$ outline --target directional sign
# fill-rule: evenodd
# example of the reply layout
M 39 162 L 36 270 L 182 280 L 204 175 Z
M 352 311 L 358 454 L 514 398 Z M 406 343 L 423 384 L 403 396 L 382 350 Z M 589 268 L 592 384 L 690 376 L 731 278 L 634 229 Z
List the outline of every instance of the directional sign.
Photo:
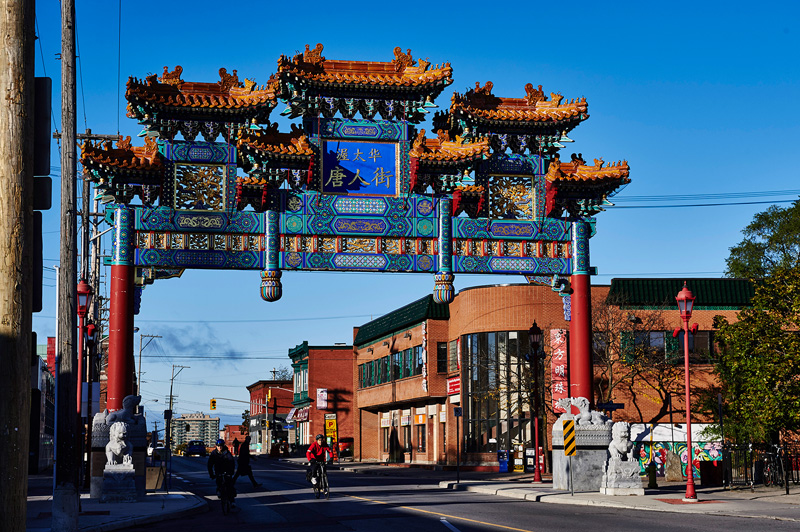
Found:
M 576 453 L 575 428 L 575 424 L 574 420 L 563 420 L 563 429 L 564 451 L 565 456 L 574 456 Z
M 454 417 L 462 417 L 462 411 L 463 413 L 462 407 L 454 407 Z

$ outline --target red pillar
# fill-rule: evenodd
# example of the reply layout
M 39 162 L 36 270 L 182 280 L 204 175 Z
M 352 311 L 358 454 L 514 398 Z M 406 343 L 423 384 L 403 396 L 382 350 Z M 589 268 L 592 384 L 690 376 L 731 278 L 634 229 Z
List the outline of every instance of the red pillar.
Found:
M 133 329 L 134 265 L 111 265 L 110 294 L 109 335 L 107 378 L 107 409 L 111 411 L 121 409 L 123 398 L 131 393 L 132 389 L 131 383 L 133 371 Z
M 573 290 L 571 297 L 570 350 L 570 397 L 586 397 L 594 406 L 593 393 L 592 338 L 591 317 L 590 276 L 586 274 L 572 274 L 571 279 L 571 286 Z

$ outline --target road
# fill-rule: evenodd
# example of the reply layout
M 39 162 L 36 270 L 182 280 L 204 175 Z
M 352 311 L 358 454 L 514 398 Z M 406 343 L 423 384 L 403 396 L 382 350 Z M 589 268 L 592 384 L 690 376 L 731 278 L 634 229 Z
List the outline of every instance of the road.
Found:
M 352 531 L 375 532 L 477 532 L 481 531 L 570 532 L 587 528 L 592 531 L 635 532 L 685 531 L 728 532 L 736 530 L 796 530 L 797 523 L 762 519 L 627 510 L 530 502 L 469 492 L 443 490 L 430 480 L 401 477 L 361 475 L 343 471 L 329 471 L 331 494 L 330 500 L 316 500 L 303 470 L 291 465 L 263 459 L 253 462 L 255 477 L 264 487 L 254 490 L 247 478 L 237 480 L 237 508 L 228 516 L 223 515 L 215 493 L 215 484 L 207 475 L 205 458 L 174 457 L 172 490 L 186 490 L 207 498 L 211 511 L 188 517 L 129 529 L 152 532 L 175 532 L 176 528 L 193 532 L 273 530 L 327 532 Z

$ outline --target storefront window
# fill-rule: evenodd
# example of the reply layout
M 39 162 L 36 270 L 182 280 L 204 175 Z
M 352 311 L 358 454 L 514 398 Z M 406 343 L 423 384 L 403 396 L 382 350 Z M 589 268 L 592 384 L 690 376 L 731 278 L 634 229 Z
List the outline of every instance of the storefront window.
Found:
M 416 425 L 417 431 L 417 452 L 426 452 L 426 425 L 422 424 L 420 425 Z
M 411 425 L 407 425 L 403 427 L 404 439 L 404 446 L 405 452 L 411 452 L 413 448 L 412 438 Z
M 382 429 L 383 452 L 387 454 L 390 450 L 390 430 L 387 426 Z
M 530 446 L 531 437 L 530 426 L 530 378 L 526 357 L 530 349 L 527 331 L 502 331 L 467 335 L 461 338 L 462 348 L 469 363 L 466 378 L 465 428 L 466 450 L 470 452 L 494 452 L 501 449 L 509 450 L 512 444 L 518 443 Z

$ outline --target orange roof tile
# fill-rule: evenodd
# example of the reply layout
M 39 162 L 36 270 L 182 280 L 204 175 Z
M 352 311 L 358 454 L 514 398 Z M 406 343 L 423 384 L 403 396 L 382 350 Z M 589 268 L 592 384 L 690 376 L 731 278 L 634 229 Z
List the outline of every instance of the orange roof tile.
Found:
M 97 165 L 102 165 L 115 168 L 139 171 L 163 171 L 164 167 L 161 157 L 158 152 L 157 142 L 151 137 L 145 137 L 145 147 L 131 147 L 131 136 L 118 140 L 116 148 L 111 148 L 111 141 L 106 141 L 101 144 L 95 144 L 90 141 L 85 141 L 81 146 L 81 163 L 84 167 L 84 174 L 89 171 L 88 166 Z
M 488 120 L 511 121 L 532 121 L 539 122 L 568 120 L 576 118 L 582 120 L 588 118 L 588 106 L 585 98 L 567 100 L 562 104 L 563 97 L 559 94 L 551 93 L 551 99 L 547 100 L 540 84 L 539 89 L 534 89 L 532 84 L 528 83 L 525 88 L 527 95 L 523 98 L 502 98 L 494 96 L 491 92 L 493 86 L 492 82 L 487 82 L 483 88 L 477 82 L 475 89 L 471 89 L 464 94 L 454 93 L 451 102 L 451 113 L 459 110 Z
M 421 161 L 464 161 L 487 157 L 490 153 L 489 138 L 479 138 L 474 142 L 465 144 L 461 137 L 457 137 L 455 141 L 450 141 L 445 133 L 438 138 L 429 139 L 425 137 L 425 130 L 421 129 L 413 143 L 412 148 L 409 152 L 409 156 L 417 158 Z
M 293 124 L 291 133 L 278 133 L 278 125 L 274 123 L 267 129 L 260 129 L 240 128 L 236 147 L 249 147 L 258 150 L 276 154 L 300 156 L 310 156 L 314 153 L 302 129 Z
M 237 71 L 229 75 L 224 67 L 219 70 L 221 80 L 216 83 L 185 82 L 179 77 L 183 67 L 179 66 L 171 73 L 165 66 L 163 76 L 158 79 L 154 73 L 142 81 L 132 77 L 127 81 L 126 99 L 131 102 L 142 100 L 147 103 L 172 108 L 185 108 L 209 110 L 216 109 L 244 109 L 266 105 L 272 107 L 277 103 L 278 81 L 272 77 L 264 86 L 257 86 L 254 81 L 246 79 L 244 83 L 239 82 Z
M 627 161 L 618 161 L 617 163 L 604 165 L 603 159 L 594 159 L 595 165 L 586 165 L 582 159 L 574 158 L 570 163 L 561 163 L 557 157 L 549 166 L 546 179 L 551 182 L 573 182 L 596 183 L 612 181 L 618 181 L 622 184 L 630 183 L 629 174 L 630 170 Z
M 278 61 L 278 73 L 293 73 L 305 80 L 338 84 L 402 87 L 416 87 L 443 82 L 447 84 L 452 83 L 452 68 L 448 62 L 431 68 L 428 61 L 420 59 L 416 61 L 412 58 L 410 49 L 404 54 L 399 46 L 394 49 L 395 59 L 389 62 L 379 62 L 328 60 L 321 56 L 323 45 L 318 43 L 314 50 L 310 50 L 307 44 L 305 54 L 297 54 L 292 59 L 282 55 Z

